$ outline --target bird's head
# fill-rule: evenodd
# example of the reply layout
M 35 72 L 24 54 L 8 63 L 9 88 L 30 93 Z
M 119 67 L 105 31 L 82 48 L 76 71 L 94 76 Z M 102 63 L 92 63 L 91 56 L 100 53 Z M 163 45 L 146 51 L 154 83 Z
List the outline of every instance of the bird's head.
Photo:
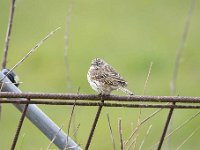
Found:
M 105 65 L 106 64 L 104 60 L 103 62 L 103 60 L 99 58 L 96 58 L 92 60 L 91 65 L 91 66 L 96 67 L 101 67 Z

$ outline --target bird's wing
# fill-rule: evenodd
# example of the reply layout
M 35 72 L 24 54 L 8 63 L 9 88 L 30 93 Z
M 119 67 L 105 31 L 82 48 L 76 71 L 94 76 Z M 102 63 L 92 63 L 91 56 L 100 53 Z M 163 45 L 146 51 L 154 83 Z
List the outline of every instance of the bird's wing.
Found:
M 123 87 L 127 86 L 127 82 L 121 77 L 119 73 L 116 72 L 114 68 L 113 69 L 110 65 L 106 65 L 102 68 L 103 69 L 99 71 L 98 76 L 99 79 L 106 84 L 114 86 L 121 86 Z

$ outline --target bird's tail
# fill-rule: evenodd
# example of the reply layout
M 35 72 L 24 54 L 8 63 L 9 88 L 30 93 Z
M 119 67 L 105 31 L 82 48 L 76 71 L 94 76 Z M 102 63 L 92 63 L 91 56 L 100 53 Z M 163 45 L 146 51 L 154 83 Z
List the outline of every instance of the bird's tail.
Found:
M 134 95 L 134 93 L 123 87 L 119 87 L 120 90 L 128 95 Z

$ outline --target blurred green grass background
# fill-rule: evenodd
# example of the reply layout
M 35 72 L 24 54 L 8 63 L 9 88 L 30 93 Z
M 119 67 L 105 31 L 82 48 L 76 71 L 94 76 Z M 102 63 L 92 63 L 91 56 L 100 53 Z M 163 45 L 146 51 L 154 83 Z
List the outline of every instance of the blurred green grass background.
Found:
M 146 91 L 146 95 L 170 95 L 170 85 L 176 52 L 184 27 L 185 20 L 190 4 L 190 0 L 183 1 L 179 0 L 169 1 L 151 0 L 153 1 L 128 0 L 124 1 L 114 0 L 90 0 L 80 1 L 74 0 L 70 26 L 70 34 L 68 54 L 72 87 L 70 91 L 75 93 L 80 86 L 80 93 L 95 93 L 90 87 L 87 82 L 86 75 L 90 65 L 91 60 L 96 57 L 100 57 L 112 65 L 129 83 L 128 87 L 138 95 L 142 93 L 150 62 L 154 62 Z M 59 31 L 45 42 L 37 51 L 15 70 L 23 83 L 20 87 L 21 91 L 42 92 L 69 92 L 67 88 L 68 83 L 66 79 L 66 69 L 64 61 L 64 35 L 66 28 L 66 17 L 70 2 L 63 0 L 58 1 L 52 0 L 47 1 L 33 0 L 17 0 L 16 5 L 16 9 L 8 57 L 8 67 L 10 68 L 26 54 L 31 48 L 51 31 L 58 27 L 62 27 Z M 177 82 L 177 95 L 184 96 L 199 96 L 200 83 L 200 53 L 199 49 L 200 45 L 200 32 L 199 28 L 200 24 L 200 4 L 197 0 L 192 18 L 191 26 L 182 57 Z M 140 109 L 110 108 L 104 108 L 96 129 L 90 149 L 100 150 L 103 149 L 112 149 L 112 145 L 110 137 L 106 114 L 110 114 L 111 121 L 114 132 L 115 140 L 119 149 L 119 137 L 117 129 L 118 118 L 122 118 L 122 127 L 124 140 L 128 138 L 133 127 L 137 126 L 137 120 Z M 16 108 L 9 104 L 4 104 L 3 107 L 2 117 L 0 121 L 0 149 L 4 150 L 9 149 L 16 129 L 20 114 Z M 16 149 L 25 150 L 46 149 L 49 143 L 48 139 L 35 127 L 27 120 L 25 120 Z M 136 149 L 138 148 L 145 135 L 149 125 L 153 125 L 149 135 L 144 144 L 143 149 L 147 149 L 152 145 L 159 140 L 166 118 L 168 111 L 164 110 L 141 128 L 137 142 Z M 95 113 L 97 108 L 80 107 L 76 107 L 76 125 L 80 124 L 80 128 L 78 132 L 78 142 L 84 148 Z M 67 128 L 71 107 L 65 106 L 43 106 L 38 106 L 55 121 L 60 127 L 63 123 L 66 132 Z M 2 54 L 8 19 L 10 1 L 0 0 L 0 47 L 1 45 L 0 57 Z M 199 124 L 199 119 L 198 117 L 171 137 L 170 148 L 175 149 Z M 173 127 L 177 126 L 199 110 L 175 110 L 173 118 Z M 199 138 L 200 132 L 198 132 L 184 145 L 182 149 L 199 149 Z M 157 109 L 142 109 L 142 118 L 155 111 Z M 113 94 L 123 94 L 118 91 Z

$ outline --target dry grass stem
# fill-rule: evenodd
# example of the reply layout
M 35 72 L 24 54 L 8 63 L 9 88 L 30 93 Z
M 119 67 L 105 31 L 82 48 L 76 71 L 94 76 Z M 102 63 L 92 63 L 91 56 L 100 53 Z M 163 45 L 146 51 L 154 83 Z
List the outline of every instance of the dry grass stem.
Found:
M 57 136 L 62 129 L 64 125 L 65 124 L 62 124 L 58 131 L 53 138 L 49 144 L 47 148 L 47 150 L 50 150 L 51 146 L 56 138 L 57 138 Z
M 24 149 L 23 148 L 23 145 L 25 137 L 26 134 L 23 134 L 22 139 L 20 145 L 20 150 Z
M 136 127 L 131 134 L 131 135 L 127 141 L 125 142 L 125 146 L 127 144 L 129 140 L 133 137 L 135 133 L 137 133 L 138 129 L 139 130 L 141 126 L 141 122 L 140 122 L 142 111 L 140 107 L 139 112 L 139 113 L 137 125 Z M 147 76 L 145 82 L 143 90 L 143 95 L 145 95 L 146 90 L 148 81 L 150 76 L 151 71 L 153 63 L 154 62 L 151 62 L 149 68 Z M 134 148 L 135 148 L 137 140 L 138 134 L 137 134 L 135 140 L 134 144 Z
M 200 110 L 199 112 L 195 114 L 191 117 L 185 121 L 181 124 L 168 134 L 165 138 L 166 139 L 179 130 L 191 121 L 195 118 L 200 114 Z M 154 145 L 150 147 L 153 147 L 155 146 L 158 145 L 159 142 L 154 143 L 156 144 L 152 144 Z
M 66 90 L 71 91 L 71 86 L 72 86 L 70 74 L 70 68 L 68 60 L 68 56 L 69 42 L 69 41 L 70 25 L 72 12 L 73 0 L 72 0 L 68 9 L 66 20 L 66 31 L 64 37 L 65 42 L 64 53 L 64 57 L 66 69 L 66 76 L 68 88 L 68 89 Z
M 178 150 L 191 138 L 200 128 L 200 127 L 196 128 L 183 142 L 178 146 L 176 150 Z
M 72 146 L 65 149 L 66 150 L 73 150 L 73 149 L 81 146 L 81 144 L 76 145 L 78 146 Z
M 110 120 L 109 114 L 107 114 L 107 118 L 109 127 L 110 134 L 113 147 L 114 150 L 116 150 L 116 147 L 113 133 Z
M 68 138 L 70 133 L 70 129 L 73 116 L 75 109 L 76 101 L 75 99 L 74 104 L 72 108 L 72 110 L 70 116 L 68 127 L 67 132 L 67 136 L 66 147 L 64 148 L 67 148 L 68 142 Z M 80 90 L 80 88 L 78 88 L 77 94 L 79 94 Z
M 74 131 L 73 135 L 72 136 L 72 137 L 76 137 L 76 135 L 80 126 L 80 122 Z
M 184 28 L 183 33 L 180 40 L 179 46 L 176 51 L 176 56 L 174 68 L 172 76 L 171 86 L 170 90 L 171 88 L 171 95 L 175 95 L 176 93 L 176 85 L 178 73 L 181 59 L 183 50 L 186 42 L 186 40 L 188 36 L 189 29 L 192 17 L 195 5 L 195 0 L 191 0 L 190 5 L 190 6 L 187 16 Z M 169 125 L 169 132 L 171 129 L 170 122 L 171 118 L 170 116 L 172 116 L 174 108 L 173 110 L 172 108 L 169 112 L 168 116 L 169 122 L 169 123 L 167 122 L 166 121 L 167 126 L 164 127 L 168 128 Z M 170 138 L 169 140 L 168 138 L 167 145 L 169 147 Z M 161 140 L 163 139 L 164 140 L 165 135 L 162 135 Z M 167 131 L 167 129 L 164 129 L 165 130 Z M 174 103 L 173 103 L 174 105 L 176 104 Z M 162 146 L 161 144 L 160 148 Z
M 126 149 L 127 150 L 131 149 L 131 146 L 136 142 L 136 138 L 134 138 L 130 144 Z
M 23 57 L 20 61 L 15 64 L 5 76 L 5 77 L 1 79 L 1 81 L 12 71 L 16 68 L 22 63 L 34 52 L 49 38 L 51 36 L 58 30 L 61 28 L 59 27 L 57 28 L 49 33 L 49 34 L 38 43 Z
M 73 0 L 71 0 L 67 13 L 66 22 L 66 29 L 64 37 L 65 44 L 64 47 L 64 57 L 66 72 L 67 89 L 68 92 L 71 92 L 72 88 L 72 83 L 70 75 L 70 67 L 68 59 L 68 53 L 69 45 L 69 41 L 70 25 L 72 12 Z M 72 125 L 74 132 L 76 129 L 75 116 L 76 116 L 74 111 L 72 119 Z M 75 143 L 77 139 L 76 134 L 74 138 L 75 141 Z
M 147 86 L 149 79 L 152 68 L 153 62 L 151 62 L 149 68 L 149 69 L 145 82 L 143 90 L 143 95 L 145 95 Z
M 137 126 L 140 126 L 147 122 L 147 121 L 153 117 L 157 114 L 163 109 L 161 108 L 157 110 L 151 114 L 141 121 L 139 125 Z M 137 130 L 138 127 L 136 127 L 131 134 L 128 139 L 124 142 L 125 144 L 123 145 L 127 145 L 131 139 L 131 137 L 132 139 L 134 135 Z
M 199 112 L 195 114 L 187 120 L 180 125 L 167 135 L 165 138 L 167 138 L 180 129 L 192 120 L 197 117 L 200 113 L 200 112 Z
M 120 149 L 123 150 L 124 149 L 123 142 L 122 132 L 121 119 L 119 119 L 118 122 L 118 128 L 120 141 Z
M 3 55 L 2 64 L 2 68 L 6 68 L 7 60 L 8 51 L 10 42 L 12 28 L 14 15 L 15 11 L 16 4 L 16 0 L 11 0 L 10 11 L 9 19 L 8 23 L 6 36 L 5 39 L 5 45 Z
M 6 36 L 5 39 L 5 43 L 3 55 L 2 62 L 2 67 L 3 69 L 6 68 L 7 61 L 8 49 L 9 47 L 11 34 L 13 21 L 15 9 L 15 4 L 16 0 L 11 0 L 10 11 L 9 19 L 8 23 Z M 0 106 L 0 117 L 1 119 L 2 108 L 1 103 Z
M 137 131 L 139 131 L 139 130 L 141 126 L 140 125 L 140 121 L 142 113 L 142 109 L 140 107 L 139 112 L 139 116 L 138 117 L 137 126 L 135 131 L 136 135 L 135 140 L 133 147 L 133 149 L 135 149 L 137 141 L 137 138 L 139 135 Z M 151 62 L 149 68 L 147 76 L 145 82 L 143 90 L 143 94 L 144 96 L 146 91 L 147 85 L 147 84 L 149 80 L 150 75 L 153 63 L 154 62 Z
M 134 141 L 135 141 L 133 144 L 133 150 L 135 150 L 137 141 L 137 139 L 139 135 L 140 134 L 136 134 Z M 137 130 L 138 132 L 139 128 L 137 128 Z M 136 132 L 136 133 L 137 133 L 137 132 Z
M 178 73 L 179 68 L 180 64 L 181 56 L 182 56 L 182 52 L 184 48 L 188 34 L 191 21 L 195 5 L 195 0 L 191 0 L 190 8 L 186 19 L 184 30 L 182 35 L 181 38 L 179 45 L 179 46 L 176 51 L 176 56 L 174 68 L 173 73 L 171 84 L 171 95 L 175 95 L 176 93 L 176 84 Z
M 150 125 L 143 140 L 141 143 L 141 146 L 140 144 L 139 150 L 141 150 L 144 143 L 146 139 L 147 138 L 152 126 L 153 125 Z

